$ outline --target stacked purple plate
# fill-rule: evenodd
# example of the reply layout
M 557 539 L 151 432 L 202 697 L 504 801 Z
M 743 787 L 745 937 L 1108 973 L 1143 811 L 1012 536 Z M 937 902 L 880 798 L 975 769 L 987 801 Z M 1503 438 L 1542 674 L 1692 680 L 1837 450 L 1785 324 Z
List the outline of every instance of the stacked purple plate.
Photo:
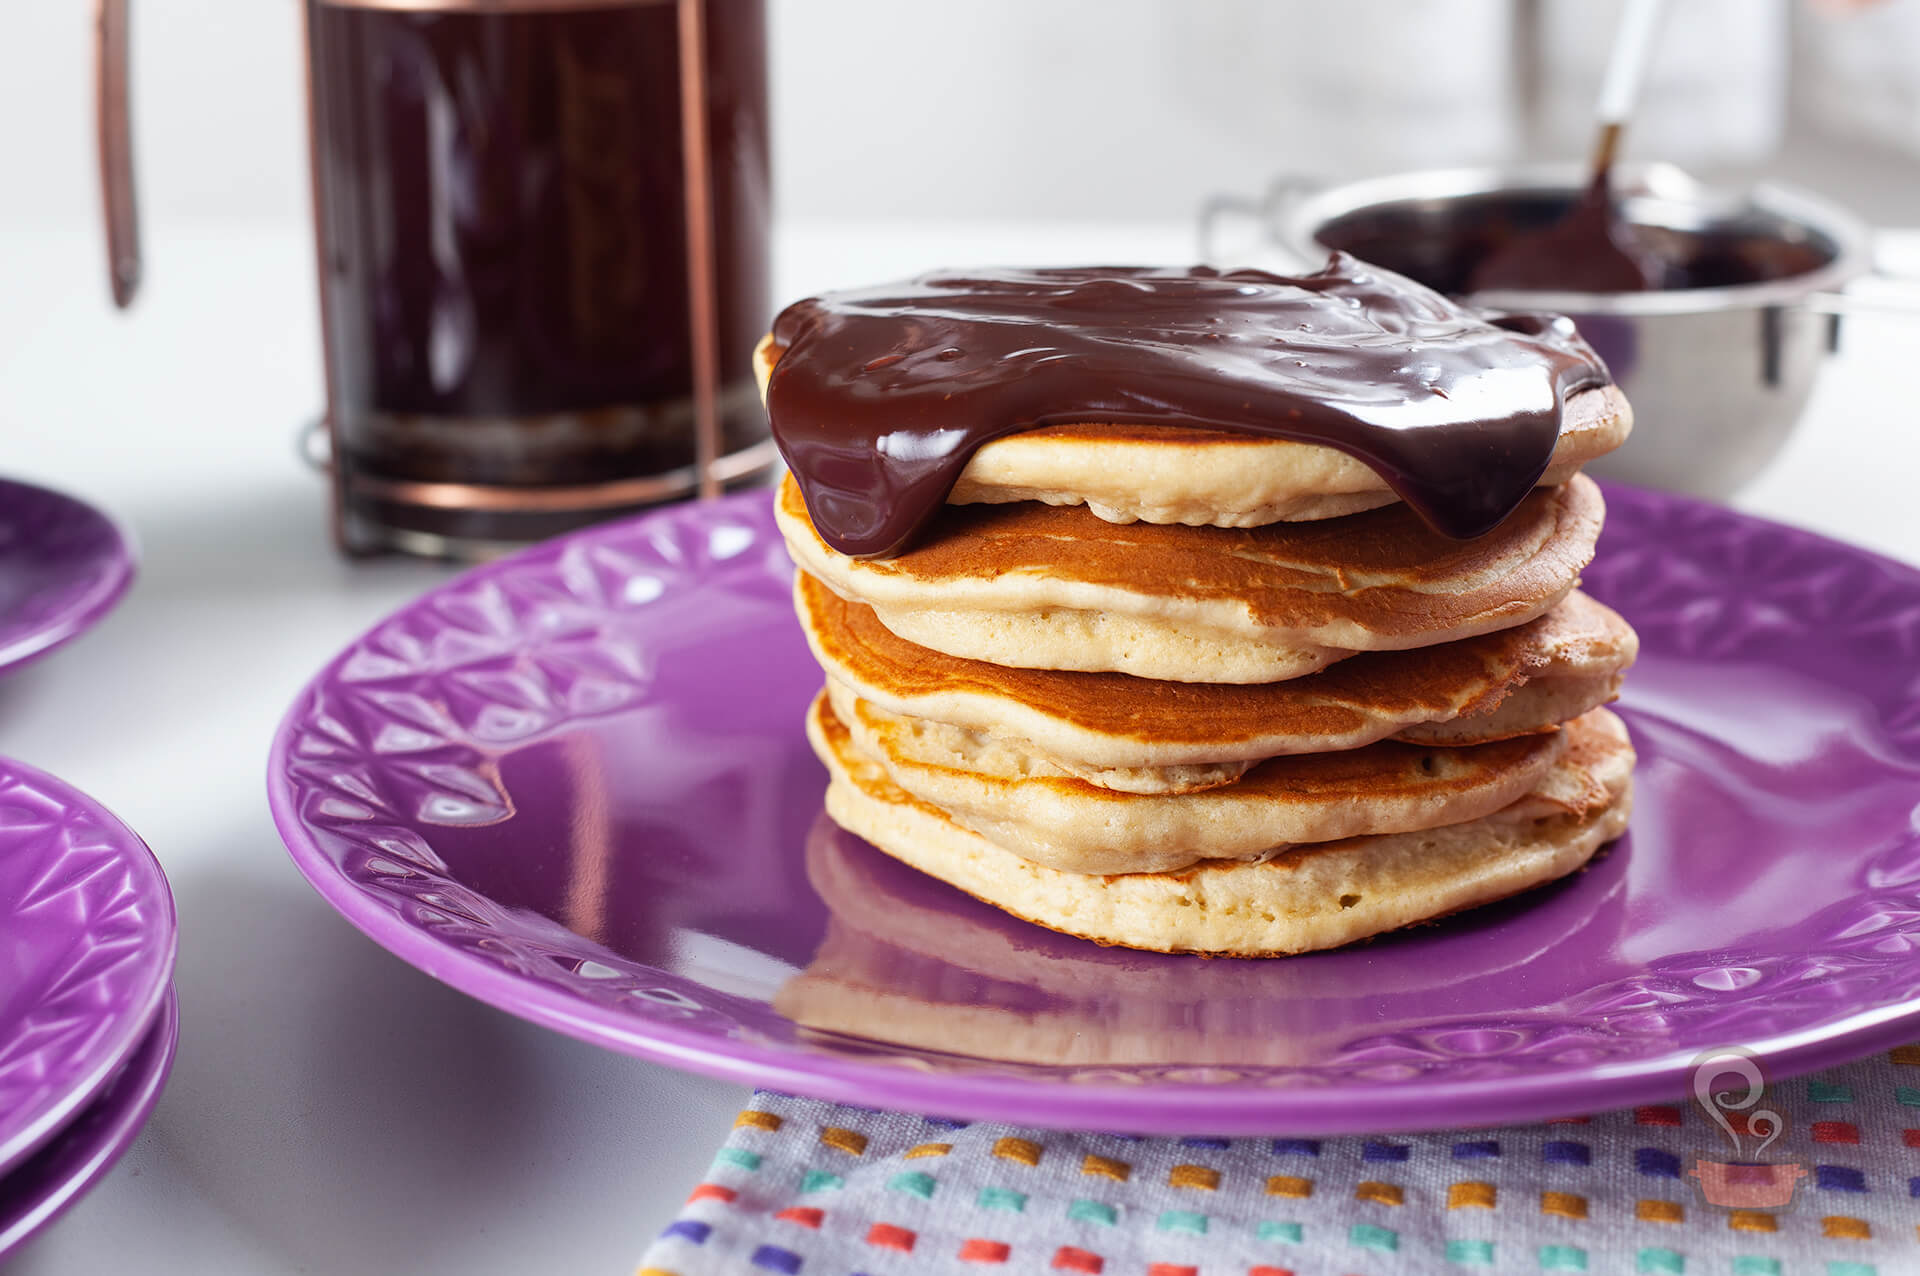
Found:
M 75 1201 L 118 1160 L 153 1110 L 172 1062 L 177 1034 L 176 1009 L 170 985 L 177 941 L 171 892 L 154 856 L 138 837 L 86 795 L 34 768 L 0 757 L 0 1261 Z M 0 674 L 39 658 L 98 623 L 125 593 L 135 573 L 132 542 L 112 519 L 84 502 L 48 489 L 0 478 Z
M 45 655 L 98 622 L 122 597 L 134 576 L 134 554 L 129 537 L 109 517 L 84 502 L 56 491 L 0 478 L 0 673 Z
M 176 921 L 168 885 L 154 856 L 139 838 L 91 799 L 49 774 L 0 758 L 0 1260 L 73 1202 L 112 1166 L 145 1122 L 164 1084 L 176 1041 L 175 1008 L 170 986 L 176 946 Z

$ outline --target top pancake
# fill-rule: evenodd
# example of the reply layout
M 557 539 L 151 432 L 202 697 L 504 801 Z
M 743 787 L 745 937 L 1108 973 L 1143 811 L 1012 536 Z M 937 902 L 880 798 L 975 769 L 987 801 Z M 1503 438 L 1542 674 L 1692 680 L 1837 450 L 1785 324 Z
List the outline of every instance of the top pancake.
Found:
M 1088 423 L 1045 427 L 989 442 L 974 454 L 948 498 L 953 504 L 1035 501 L 1053 505 L 1083 504 L 1105 521 L 1242 527 L 1332 518 L 1394 504 L 1399 499 L 1371 467 L 1332 448 L 1223 432 L 1155 426 Z M 1632 428 L 1631 408 L 1618 388 L 1611 385 L 1576 393 L 1565 402 L 1560 437 L 1542 485 L 1562 484 L 1588 462 L 1622 445 Z M 755 350 L 755 366 L 762 395 L 781 351 L 768 335 Z
M 776 517 L 795 561 L 843 597 L 867 603 L 892 633 L 940 652 L 1012 667 L 1109 671 L 1182 682 L 1268 683 L 1309 674 L 1354 651 L 1421 647 L 1512 627 L 1544 614 L 1571 590 L 1592 554 L 1603 514 L 1603 500 L 1593 482 L 1577 475 L 1561 487 L 1535 489 L 1495 531 L 1471 541 L 1454 541 L 1430 529 L 1404 504 L 1335 520 L 1235 529 L 1108 523 L 1081 509 L 1030 503 L 949 507 L 919 544 L 890 559 L 855 559 L 833 550 L 814 532 L 797 485 L 789 475 L 776 499 Z

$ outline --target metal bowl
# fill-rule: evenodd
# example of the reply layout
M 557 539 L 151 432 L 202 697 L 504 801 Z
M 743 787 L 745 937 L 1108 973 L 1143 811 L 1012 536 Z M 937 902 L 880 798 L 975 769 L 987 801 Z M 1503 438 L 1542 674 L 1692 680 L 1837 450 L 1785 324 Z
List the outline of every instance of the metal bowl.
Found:
M 1604 358 L 1635 409 L 1636 427 L 1627 445 L 1591 468 L 1617 478 L 1719 498 L 1729 495 L 1761 471 L 1778 452 L 1799 418 L 1826 355 L 1838 346 L 1842 286 L 1871 267 L 1871 231 L 1851 214 L 1812 196 L 1772 184 L 1736 193 L 1711 190 L 1666 165 L 1621 172 L 1624 214 L 1655 237 L 1705 234 L 1758 246 L 1781 273 L 1761 280 L 1634 293 L 1479 292 L 1468 298 L 1479 306 L 1566 312 Z M 1318 264 L 1337 247 L 1445 290 L 1460 293 L 1473 263 L 1489 249 L 1488 226 L 1528 229 L 1550 225 L 1578 198 L 1587 176 L 1573 167 L 1527 169 L 1472 169 L 1414 172 L 1316 190 L 1296 180 L 1277 183 L 1264 203 L 1216 200 L 1205 218 L 1202 253 L 1209 256 L 1221 214 L 1256 212 L 1269 242 L 1297 268 Z

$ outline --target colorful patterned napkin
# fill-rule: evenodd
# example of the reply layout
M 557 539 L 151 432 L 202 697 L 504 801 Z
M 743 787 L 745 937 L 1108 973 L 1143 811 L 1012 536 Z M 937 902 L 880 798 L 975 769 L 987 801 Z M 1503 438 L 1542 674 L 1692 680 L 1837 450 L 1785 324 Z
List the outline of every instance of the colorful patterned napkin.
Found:
M 761 1091 L 739 1117 L 707 1176 L 644 1257 L 639 1276 L 885 1276 L 889 1273 L 1062 1273 L 1110 1276 L 1377 1276 L 1405 1273 L 1730 1273 L 1734 1276 L 1904 1276 L 1920 1267 L 1920 1046 L 1908 1046 L 1820 1075 L 1782 1083 L 1734 1111 L 1678 1102 L 1531 1127 L 1374 1137 L 1308 1138 L 1137 1138 L 963 1123 L 865 1110 Z M 1771 1116 L 1784 1131 L 1762 1148 Z

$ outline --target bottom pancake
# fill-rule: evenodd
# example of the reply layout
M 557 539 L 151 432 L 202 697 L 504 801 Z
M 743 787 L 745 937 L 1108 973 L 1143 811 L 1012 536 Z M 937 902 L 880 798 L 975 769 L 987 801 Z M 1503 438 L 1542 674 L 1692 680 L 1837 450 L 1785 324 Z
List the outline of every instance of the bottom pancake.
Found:
M 829 910 L 825 933 L 805 968 L 784 981 L 771 1000 L 774 1009 L 806 1030 L 989 1060 L 1072 1067 L 1202 1066 L 1219 1069 L 1301 1066 L 1325 1059 L 1371 1031 L 1381 1016 L 1407 1015 L 1465 977 L 1486 978 L 1546 956 L 1567 932 L 1509 927 L 1471 937 L 1471 957 L 1428 950 L 1411 959 L 1367 960 L 1339 967 L 1337 975 L 1314 963 L 1230 961 L 1150 954 L 1092 943 L 1034 925 L 974 900 L 956 900 L 945 886 L 871 848 L 822 814 L 806 835 L 806 880 Z M 1596 925 L 1607 910 L 1587 904 L 1566 930 Z
M 1359 837 L 1295 847 L 1262 862 L 1209 862 L 1171 873 L 1085 875 L 1046 868 L 1005 850 L 896 786 L 879 763 L 862 756 L 823 696 L 808 714 L 808 736 L 831 773 L 826 809 L 836 822 L 897 859 L 1028 921 L 1102 943 L 1157 951 L 1267 957 L 1326 949 L 1505 898 L 1573 872 L 1624 830 L 1630 809 L 1633 749 L 1618 718 L 1596 709 L 1570 724 L 1567 754 L 1584 769 L 1591 783 L 1537 792 L 1490 816 L 1420 832 Z

